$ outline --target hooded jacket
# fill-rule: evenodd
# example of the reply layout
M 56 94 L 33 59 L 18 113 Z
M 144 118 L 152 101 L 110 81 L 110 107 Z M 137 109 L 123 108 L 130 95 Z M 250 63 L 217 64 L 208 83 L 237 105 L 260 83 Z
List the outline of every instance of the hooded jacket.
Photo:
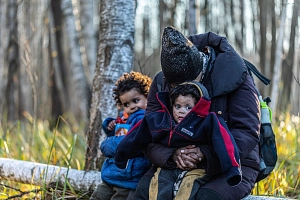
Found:
M 215 113 L 209 111 L 210 101 L 202 97 L 187 115 L 180 123 L 175 124 L 171 114 L 168 109 L 169 92 L 158 92 L 157 98 L 163 109 L 150 113 L 146 115 L 138 129 L 129 132 L 119 145 L 117 149 L 115 160 L 118 167 L 122 168 L 126 168 L 127 159 L 134 157 L 136 153 L 148 144 L 152 142 L 161 144 L 165 146 L 176 148 L 183 147 L 189 145 L 199 145 L 203 144 L 212 146 L 220 160 L 222 170 L 227 176 L 227 181 L 229 185 L 237 185 L 241 180 L 240 160 L 237 147 L 233 138 L 226 124 L 222 118 L 218 118 Z
M 142 152 L 138 152 L 134 158 L 130 159 L 125 169 L 121 169 L 116 166 L 114 158 L 116 151 L 117 147 L 124 138 L 126 136 L 114 136 L 114 131 L 110 132 L 107 130 L 107 126 L 110 121 L 115 119 L 111 118 L 107 118 L 104 122 L 103 128 L 109 136 L 102 142 L 100 147 L 101 151 L 106 158 L 102 166 L 101 173 L 101 177 L 103 181 L 111 185 L 129 189 L 135 189 L 139 180 L 149 169 L 151 164 L 147 158 L 145 158 Z M 129 126 L 129 130 L 141 120 L 144 116 L 145 110 L 138 110 L 130 115 L 126 122 Z
M 221 195 L 223 199 L 240 199 L 249 194 L 254 186 L 259 169 L 259 162 L 260 160 L 258 150 L 260 119 L 259 120 L 260 112 L 259 103 L 252 77 L 247 72 L 245 64 L 242 59 L 228 42 L 226 38 L 211 32 L 192 36 L 188 37 L 196 46 L 199 51 L 208 45 L 215 50 L 215 59 L 211 60 L 212 68 L 210 72 L 206 74 L 202 83 L 207 89 L 211 97 L 211 102 L 210 111 L 214 111 L 218 116 L 224 119 L 238 147 L 243 175 L 242 183 L 235 187 L 231 187 L 223 181 L 222 172 L 218 158 L 210 145 L 199 145 L 200 150 L 205 155 L 206 160 L 201 162 L 206 168 L 206 173 L 214 177 L 214 181 L 206 183 L 203 188 L 207 188 L 215 191 Z M 151 161 L 154 166 L 147 174 L 151 176 L 155 171 L 155 167 L 173 168 L 177 165 L 171 158 L 176 148 L 169 148 L 162 145 L 152 143 L 145 148 L 146 157 Z M 168 85 L 165 80 L 158 80 L 159 75 L 155 75 L 148 96 L 147 109 L 145 114 L 160 110 L 161 106 L 155 97 L 158 90 L 158 82 L 162 82 L 162 91 L 169 91 Z

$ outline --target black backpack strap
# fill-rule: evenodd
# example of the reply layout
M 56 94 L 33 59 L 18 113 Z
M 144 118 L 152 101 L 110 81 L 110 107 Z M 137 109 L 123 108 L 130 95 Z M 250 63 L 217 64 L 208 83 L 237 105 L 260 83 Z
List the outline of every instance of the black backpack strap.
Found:
M 243 59 L 246 65 L 251 76 L 252 76 L 251 72 L 252 72 L 266 85 L 270 84 L 271 80 L 261 74 L 254 65 L 245 59 Z

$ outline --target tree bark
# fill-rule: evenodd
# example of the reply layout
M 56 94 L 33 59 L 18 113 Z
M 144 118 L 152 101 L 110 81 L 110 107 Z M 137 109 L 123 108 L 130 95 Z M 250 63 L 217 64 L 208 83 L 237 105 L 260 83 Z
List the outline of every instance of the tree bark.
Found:
M 256 31 L 255 24 L 257 21 L 257 16 L 256 12 L 257 13 L 255 9 L 255 5 L 257 5 L 256 1 L 255 3 L 254 0 L 251 0 L 251 4 L 249 5 L 251 5 L 252 17 L 252 30 L 253 38 L 256 38 L 257 36 Z M 254 52 L 257 52 L 258 47 L 256 39 L 253 40 L 254 45 L 253 43 L 254 47 Z
M 0 96 L 3 97 L 5 96 L 5 91 L 8 83 L 9 71 L 9 53 L 10 31 L 9 23 L 8 20 L 10 19 L 9 14 L 9 2 L 7 1 L 0 1 L 0 24 L 5 26 L 0 29 L 1 40 L 0 45 L 0 76 L 1 74 L 0 83 Z M 0 113 L 4 113 L 4 107 L 6 98 L 1 98 L 0 101 Z M 5 117 L 1 115 L 0 117 L 0 121 L 2 121 L 2 117 Z
M 86 155 L 85 170 L 89 170 L 99 168 L 97 165 L 99 158 L 99 144 L 104 137 L 104 134 L 101 134 L 101 120 L 110 117 L 117 117 L 117 109 L 116 104 L 112 96 L 112 90 L 117 79 L 125 72 L 130 72 L 133 67 L 134 26 L 135 10 L 135 1 L 131 0 L 129 1 L 117 0 L 113 1 L 109 0 L 105 0 L 101 2 L 100 9 L 100 37 L 98 47 L 97 61 L 93 83 L 92 102 L 90 112 L 90 121 L 87 133 L 87 140 L 88 145 Z
M 272 29 L 272 41 L 271 48 L 270 71 L 270 75 L 274 74 L 273 73 L 273 68 L 275 60 L 276 43 L 276 38 L 277 30 L 276 32 L 277 26 L 276 27 L 277 22 L 276 18 L 277 19 L 275 11 L 275 0 L 270 0 L 271 2 L 271 6 L 269 8 L 271 13 Z
M 33 107 L 36 102 L 34 93 L 35 93 L 36 89 L 34 88 L 32 71 L 30 63 L 29 50 L 30 50 L 29 45 L 29 38 L 27 38 L 27 32 L 28 34 L 27 25 L 28 15 L 26 15 L 29 8 L 29 2 L 19 1 L 17 8 L 17 16 L 18 26 L 17 31 L 19 34 L 18 38 L 20 66 L 18 76 L 19 85 L 18 92 L 18 98 L 19 116 L 23 117 L 25 112 L 29 113 L 33 116 L 37 115 Z
M 66 180 L 73 188 L 75 190 L 84 192 L 94 190 L 96 186 L 102 182 L 101 177 L 101 172 L 97 171 L 85 171 L 50 165 L 25 161 L 11 159 L 5 158 L 0 158 L 0 178 L 21 183 L 28 184 L 36 185 L 42 187 L 51 185 L 55 185 L 58 183 L 63 186 Z
M 197 33 L 196 18 L 196 4 L 195 0 L 189 0 L 189 4 L 188 17 L 188 29 L 189 35 L 195 35 Z
M 66 31 L 68 35 L 68 44 L 70 64 L 70 68 L 72 72 L 73 83 L 75 84 L 75 97 L 77 101 L 79 109 L 82 115 L 82 121 L 86 123 L 88 118 L 89 100 L 89 89 L 87 81 L 85 75 L 82 62 L 79 42 L 78 38 L 78 34 L 75 27 L 75 19 L 73 13 L 72 0 L 62 0 L 61 4 L 61 8 L 64 16 L 65 21 Z
M 61 72 L 61 67 L 59 58 L 59 54 L 60 50 L 58 49 L 56 33 L 57 29 L 55 25 L 55 22 L 53 14 L 53 9 L 48 10 L 49 14 L 49 18 L 50 34 L 50 51 L 51 55 L 54 74 L 52 79 L 53 79 L 54 84 L 53 89 L 54 90 L 53 94 L 53 99 L 58 99 L 58 101 L 55 106 L 59 106 L 59 109 L 54 109 L 54 115 L 55 119 L 59 117 L 63 112 L 67 110 L 67 105 L 68 99 L 66 89 L 63 80 L 63 76 Z
M 281 67 L 282 53 L 282 49 L 284 36 L 284 32 L 286 17 L 286 6 L 287 0 L 283 0 L 283 2 L 282 7 L 283 5 L 281 16 L 281 20 L 279 32 L 277 40 L 276 50 L 276 54 L 274 66 L 274 72 L 272 80 L 273 84 L 272 83 L 271 98 L 272 102 L 269 104 L 271 104 L 270 107 L 271 108 L 273 112 L 273 116 L 276 116 L 276 111 L 278 100 L 279 87 L 281 80 L 281 75 L 282 71 Z
M 8 79 L 8 83 L 9 83 L 6 88 L 6 92 L 5 94 L 6 98 L 7 118 L 10 122 L 11 121 L 18 119 L 19 119 L 18 112 L 18 108 L 15 98 L 16 100 L 15 96 L 17 96 L 18 82 L 16 79 L 19 68 L 19 60 L 18 47 L 17 40 L 18 42 L 17 23 L 17 0 L 12 0 L 14 1 L 9 1 L 9 14 L 10 12 L 8 19 L 10 21 L 8 29 L 9 29 L 10 33 L 9 43 L 8 60 L 8 66 L 9 70 Z M 0 99 L 4 100 L 4 97 Z M 5 65 L 2 66 L 5 68 Z M 0 116 L 0 118 L 2 117 L 4 116 Z
M 265 12 L 266 6 L 267 8 L 266 2 L 268 1 L 263 1 L 259 0 L 258 2 L 259 8 L 259 13 L 260 31 L 260 45 L 259 51 L 260 63 L 260 67 L 262 74 L 269 74 L 267 73 L 268 71 L 266 65 L 266 52 L 267 48 L 266 43 L 267 43 L 266 38 L 267 18 L 267 12 Z M 262 84 L 258 84 L 259 90 L 260 91 L 264 91 L 262 87 Z M 265 96 L 265 94 L 261 94 L 264 96 Z
M 83 47 L 84 45 L 85 52 L 84 50 L 84 55 L 86 55 L 87 65 L 88 71 L 89 69 L 89 74 L 88 79 L 89 85 L 92 85 L 92 80 L 94 76 L 94 71 L 96 66 L 97 46 L 97 40 L 95 28 L 93 22 L 94 24 L 94 18 L 95 12 L 94 14 L 95 9 L 93 9 L 94 5 L 93 4 L 94 0 L 80 0 L 80 9 L 81 7 L 80 18 L 81 23 L 82 38 L 84 42 Z
M 289 47 L 287 55 L 282 64 L 283 69 L 284 69 L 282 74 L 283 88 L 281 92 L 279 104 L 280 111 L 287 111 L 288 107 L 290 110 L 291 95 L 292 87 L 293 75 L 294 57 L 295 53 L 296 33 L 296 28 L 298 23 L 299 9 L 299 3 L 294 3 L 293 10 L 291 25 L 291 29 L 289 39 Z

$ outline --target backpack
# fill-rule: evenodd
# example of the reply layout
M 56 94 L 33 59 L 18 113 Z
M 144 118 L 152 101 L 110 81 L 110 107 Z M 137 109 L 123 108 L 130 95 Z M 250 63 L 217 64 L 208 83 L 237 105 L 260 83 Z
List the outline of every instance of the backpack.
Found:
M 274 170 L 277 160 L 277 149 L 276 144 L 275 135 L 273 131 L 271 122 L 272 120 L 272 110 L 267 106 L 272 100 L 268 97 L 265 99 L 263 99 L 256 86 L 255 86 L 257 94 L 259 98 L 261 110 L 261 116 L 260 139 L 259 143 L 260 165 L 260 171 L 256 181 L 256 183 L 265 178 Z M 265 77 L 257 70 L 253 64 L 248 61 L 244 59 L 244 61 L 253 80 L 252 72 L 254 74 L 266 85 L 270 84 L 270 80 Z
M 263 99 L 256 86 L 255 83 L 254 84 L 257 94 L 259 98 L 261 110 L 261 123 L 259 143 L 260 167 L 260 171 L 256 180 L 258 182 L 262 180 L 268 176 L 274 169 L 277 161 L 277 150 L 275 138 L 275 135 L 273 131 L 271 122 L 272 118 L 272 112 L 268 105 L 272 100 L 268 97 L 265 99 Z M 261 74 L 254 65 L 247 60 L 243 59 L 247 67 L 248 71 L 252 78 L 254 83 L 254 78 L 253 79 L 252 73 L 256 75 L 259 79 L 261 81 L 266 85 L 270 84 L 270 80 Z M 157 86 L 158 92 L 162 91 L 163 77 L 162 73 L 159 73 L 157 79 Z

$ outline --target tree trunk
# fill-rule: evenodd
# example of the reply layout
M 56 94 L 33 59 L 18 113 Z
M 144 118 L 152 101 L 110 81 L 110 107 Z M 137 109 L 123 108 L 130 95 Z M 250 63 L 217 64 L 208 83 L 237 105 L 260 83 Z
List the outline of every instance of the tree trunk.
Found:
M 286 5 L 287 1 L 285 0 L 284 1 L 282 7 L 283 5 L 281 16 L 281 20 L 279 32 L 277 40 L 275 61 L 274 66 L 274 72 L 273 76 L 272 81 L 271 99 L 272 101 L 270 107 L 271 108 L 273 112 L 273 116 L 276 116 L 276 112 L 278 99 L 279 87 L 281 80 L 281 74 L 282 70 L 281 68 L 282 52 L 282 48 L 284 36 L 285 23 L 286 15 Z
M 90 121 L 87 133 L 87 137 L 88 145 L 86 155 L 85 169 L 88 170 L 100 168 L 97 165 L 99 145 L 104 136 L 101 133 L 101 119 L 104 119 L 108 117 L 117 117 L 117 109 L 116 104 L 112 96 L 112 90 L 117 79 L 125 72 L 130 72 L 133 67 L 134 24 L 135 12 L 135 1 L 131 0 L 129 1 L 117 0 L 113 1 L 109 0 L 101 1 L 100 10 L 100 37 L 98 47 L 98 51 L 97 62 L 93 84 L 92 102 L 90 112 Z
M 267 48 L 266 43 L 266 37 L 267 19 L 267 12 L 265 12 L 267 6 L 266 3 L 268 1 L 263 1 L 259 0 L 259 13 L 260 31 L 260 45 L 259 51 L 260 63 L 260 67 L 262 74 L 268 74 L 267 71 L 268 73 L 266 66 L 266 52 Z M 262 85 L 263 84 L 258 84 L 259 90 L 260 91 L 264 91 Z M 262 95 L 264 96 L 267 95 L 263 93 Z
M 238 46 L 239 46 L 240 52 L 243 56 L 244 53 L 244 45 L 243 40 L 244 42 L 244 37 L 245 21 L 244 6 L 245 8 L 244 4 L 244 0 L 240 0 L 240 19 L 241 29 L 236 31 L 236 33 L 235 33 Z
M 53 13 L 53 9 L 49 9 L 49 16 L 50 36 L 50 42 L 51 40 L 50 47 L 51 55 L 54 74 L 52 78 L 52 79 L 54 83 L 53 90 L 53 98 L 52 96 L 54 103 L 57 98 L 57 102 L 52 106 L 57 107 L 59 108 L 57 109 L 53 109 L 54 112 L 52 113 L 56 119 L 61 115 L 64 113 L 62 112 L 67 110 L 67 105 L 68 99 L 66 89 L 63 80 L 63 76 L 61 72 L 61 67 L 60 63 L 59 54 L 60 50 L 58 49 L 56 33 L 56 28 Z
M 197 33 L 196 16 L 196 4 L 195 0 L 189 0 L 189 4 L 188 17 L 188 29 L 189 35 L 195 35 Z
M 36 185 L 42 187 L 52 185 L 56 185 L 57 182 L 60 185 L 64 185 L 65 181 L 68 180 L 68 182 L 72 187 L 75 190 L 83 192 L 94 190 L 96 186 L 102 182 L 101 177 L 101 172 L 97 171 L 85 171 L 56 166 L 32 162 L 17 160 L 5 158 L 0 158 L 0 178 L 20 183 Z
M 251 0 L 251 4 L 249 5 L 251 5 L 252 17 L 252 30 L 253 38 L 256 38 L 257 36 L 255 23 L 257 22 L 257 13 L 255 9 L 255 5 L 257 5 L 256 1 L 255 3 L 254 0 Z M 253 39 L 254 52 L 257 52 L 258 47 L 257 42 L 257 40 L 255 39 Z
M 15 120 L 19 118 L 18 113 L 18 107 L 15 98 L 16 95 L 18 90 L 18 82 L 16 79 L 19 68 L 19 62 L 18 47 L 17 40 L 18 42 L 17 23 L 17 0 L 12 0 L 14 1 L 9 1 L 9 14 L 10 12 L 8 19 L 10 21 L 8 29 L 10 30 L 9 47 L 10 51 L 6 51 L 8 52 L 8 58 L 7 56 L 8 62 L 9 73 L 8 76 L 8 83 L 6 90 L 5 96 L 6 96 L 7 119 L 10 120 Z M 1 56 L 0 55 L 0 60 L 2 60 Z M 5 70 L 5 65 L 3 65 L 3 66 Z M 4 100 L 4 97 L 0 99 Z M 0 118 L 2 117 L 4 116 L 0 116 Z
M 222 2 L 224 7 L 224 33 L 226 37 L 228 37 L 229 31 L 228 32 L 229 26 L 228 19 L 228 15 L 227 8 L 228 10 L 227 0 L 223 0 Z
M 211 28 L 211 22 L 210 24 L 211 17 L 210 17 L 211 15 L 210 4 L 208 0 L 205 0 L 203 11 L 205 18 L 205 32 L 209 31 Z
M 77 104 L 81 113 L 82 119 L 81 121 L 86 122 L 88 118 L 89 100 L 89 89 L 87 81 L 85 75 L 82 62 L 79 42 L 78 38 L 78 34 L 75 27 L 75 19 L 73 13 L 73 8 L 71 0 L 62 0 L 61 4 L 61 8 L 64 16 L 65 21 L 66 31 L 68 35 L 68 44 L 70 64 L 70 68 L 72 73 L 73 82 L 75 86 L 75 96 Z
M 159 3 L 159 15 L 160 31 L 160 35 L 162 34 L 165 27 L 169 25 L 167 19 L 166 20 L 166 16 L 165 12 L 167 12 L 167 7 L 164 1 L 165 0 L 160 0 Z
M 19 102 L 18 108 L 19 106 L 19 113 L 20 117 L 24 116 L 24 112 L 29 113 L 33 116 L 37 115 L 33 107 L 36 103 L 36 95 L 33 95 L 36 91 L 34 83 L 29 54 L 30 49 L 28 44 L 30 40 L 27 35 L 28 31 L 29 33 L 27 22 L 29 15 L 27 15 L 29 10 L 29 6 L 30 2 L 20 1 L 19 0 L 18 5 L 17 15 L 18 27 L 17 32 L 19 33 L 18 42 L 19 47 L 20 65 L 18 76 L 19 84 L 19 91 L 18 98 Z
M 94 76 L 94 72 L 96 64 L 97 48 L 97 40 L 95 28 L 93 22 L 94 24 L 94 11 L 97 11 L 93 9 L 94 5 L 93 4 L 93 0 L 80 0 L 80 9 L 81 7 L 80 17 L 82 34 L 82 38 L 84 41 L 84 50 L 85 48 L 84 54 L 86 57 L 89 73 L 88 79 L 89 85 L 92 85 L 92 80 Z
M 289 39 L 289 46 L 288 53 L 284 61 L 283 62 L 283 70 L 284 68 L 282 75 L 283 84 L 283 88 L 281 92 L 279 104 L 280 111 L 286 111 L 289 107 L 290 109 L 291 96 L 293 76 L 294 57 L 295 53 L 296 33 L 296 28 L 298 23 L 299 3 L 294 3 L 292 18 L 291 25 L 291 29 Z
M 273 73 L 274 64 L 275 60 L 276 43 L 276 33 L 277 35 L 276 31 L 277 27 L 276 25 L 277 23 L 275 9 L 275 0 L 270 0 L 271 2 L 271 6 L 268 8 L 271 9 L 272 27 L 272 41 L 271 48 L 270 71 L 270 75 L 269 75 L 270 77 Z
M 294 72 L 293 76 L 292 89 L 293 91 L 291 95 L 291 105 L 292 103 L 291 114 L 292 114 L 296 116 L 299 116 L 300 104 L 300 75 L 300 56 L 297 56 L 296 63 L 293 70 Z M 299 10 L 298 11 L 299 13 Z
M 8 20 L 10 19 L 9 11 L 9 6 L 10 2 L 8 1 L 0 1 L 0 24 L 5 26 L 0 29 L 1 40 L 0 45 L 0 76 L 1 74 L 0 83 L 0 95 L 1 97 L 5 97 L 5 91 L 8 84 L 9 76 L 9 55 L 10 35 L 10 29 L 9 24 L 10 24 Z M 5 112 L 4 107 L 6 98 L 1 98 L 0 101 L 0 113 L 7 113 L 7 109 Z M 2 121 L 2 117 L 4 117 L 2 114 L 0 117 L 0 121 Z

